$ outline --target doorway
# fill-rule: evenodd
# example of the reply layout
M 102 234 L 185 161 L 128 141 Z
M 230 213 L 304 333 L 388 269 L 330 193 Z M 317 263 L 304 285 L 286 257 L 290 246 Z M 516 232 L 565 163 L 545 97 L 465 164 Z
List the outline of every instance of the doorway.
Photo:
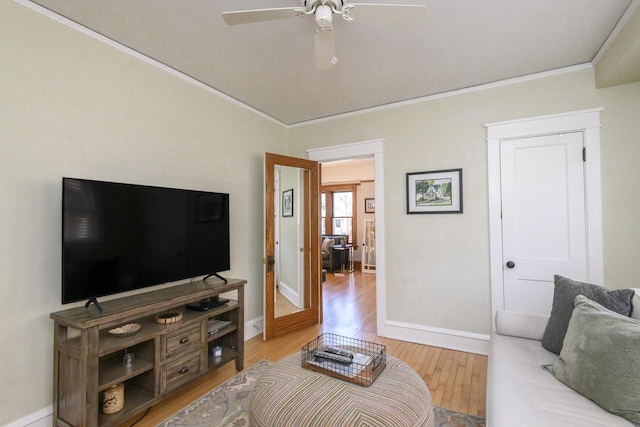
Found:
M 373 159 L 374 177 L 374 189 L 375 209 L 374 218 L 376 222 L 376 284 L 375 288 L 376 300 L 376 328 L 378 336 L 385 336 L 386 313 L 385 280 L 385 262 L 384 239 L 385 234 L 384 219 L 384 198 L 383 151 L 383 139 L 375 140 L 308 150 L 308 159 L 322 163 L 367 158 Z
M 373 209 L 365 210 L 365 200 L 373 201 L 375 190 L 375 178 L 373 158 L 361 158 L 321 163 L 322 177 L 320 192 L 321 192 L 321 242 L 335 245 L 330 249 L 323 247 L 323 268 L 327 270 L 328 274 L 344 275 L 354 271 L 361 271 L 364 251 L 365 220 L 375 221 L 375 213 Z

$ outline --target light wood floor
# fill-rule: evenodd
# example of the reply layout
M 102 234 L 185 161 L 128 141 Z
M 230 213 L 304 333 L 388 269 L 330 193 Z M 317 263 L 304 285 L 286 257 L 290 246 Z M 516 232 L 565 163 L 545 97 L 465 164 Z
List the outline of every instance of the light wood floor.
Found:
M 274 309 L 275 313 L 275 317 L 279 317 L 297 312 L 301 310 L 294 304 L 289 300 L 276 288 L 276 299 Z
M 400 358 L 412 367 L 426 381 L 435 405 L 478 416 L 485 417 L 485 400 L 487 365 L 487 356 L 478 355 L 378 337 L 376 333 L 375 275 L 355 272 L 342 277 L 329 274 L 327 282 L 323 284 L 324 323 L 265 342 L 260 335 L 245 342 L 245 369 L 263 359 L 276 361 L 298 351 L 306 342 L 324 332 L 332 333 L 375 342 L 386 345 L 388 354 Z M 220 384 L 236 374 L 234 363 L 230 362 L 219 369 L 195 381 L 192 386 L 175 394 L 153 408 L 135 426 L 154 426 Z M 122 425 L 129 426 L 137 421 L 139 416 Z

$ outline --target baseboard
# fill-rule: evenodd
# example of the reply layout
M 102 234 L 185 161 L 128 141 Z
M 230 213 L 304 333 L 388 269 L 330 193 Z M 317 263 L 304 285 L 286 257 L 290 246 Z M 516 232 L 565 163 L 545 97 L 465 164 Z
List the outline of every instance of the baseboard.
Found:
M 246 341 L 256 336 L 263 334 L 264 327 L 263 316 L 258 317 L 253 319 L 246 322 L 245 323 L 244 336 L 244 340 Z
M 26 416 L 6 425 L 5 427 L 49 427 L 53 425 L 53 406 L 49 404 L 49 406 Z
M 387 321 L 385 324 L 384 337 L 389 338 L 454 350 L 483 355 L 488 355 L 489 349 L 489 335 L 485 335 L 441 328 L 431 327 L 395 321 Z
M 285 283 L 281 281 L 279 283 L 278 289 L 281 294 L 289 301 L 293 304 L 297 306 L 296 301 L 300 301 L 300 296 L 298 291 L 293 289 Z

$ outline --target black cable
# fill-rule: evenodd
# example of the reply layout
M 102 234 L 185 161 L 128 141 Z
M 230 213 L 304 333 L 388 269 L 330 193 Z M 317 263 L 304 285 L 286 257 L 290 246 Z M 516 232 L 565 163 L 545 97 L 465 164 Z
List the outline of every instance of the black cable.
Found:
M 147 416 L 151 409 L 151 407 L 149 407 L 143 415 L 143 416 L 139 418 L 139 419 L 129 426 L 130 427 L 132 427 L 139 423 L 142 420 Z

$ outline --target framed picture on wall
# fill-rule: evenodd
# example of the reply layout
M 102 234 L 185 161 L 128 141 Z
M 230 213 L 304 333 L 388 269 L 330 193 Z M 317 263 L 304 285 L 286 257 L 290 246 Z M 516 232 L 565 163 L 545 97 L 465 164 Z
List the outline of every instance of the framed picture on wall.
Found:
M 451 169 L 445 170 L 406 173 L 406 190 L 407 214 L 452 213 L 463 213 L 462 186 L 462 169 Z
M 293 217 L 293 189 L 289 189 L 282 193 L 282 217 Z
M 293 216 L 293 187 L 292 189 L 285 191 L 282 192 L 282 216 Z
M 375 199 L 373 198 L 365 198 L 365 213 L 375 213 Z

